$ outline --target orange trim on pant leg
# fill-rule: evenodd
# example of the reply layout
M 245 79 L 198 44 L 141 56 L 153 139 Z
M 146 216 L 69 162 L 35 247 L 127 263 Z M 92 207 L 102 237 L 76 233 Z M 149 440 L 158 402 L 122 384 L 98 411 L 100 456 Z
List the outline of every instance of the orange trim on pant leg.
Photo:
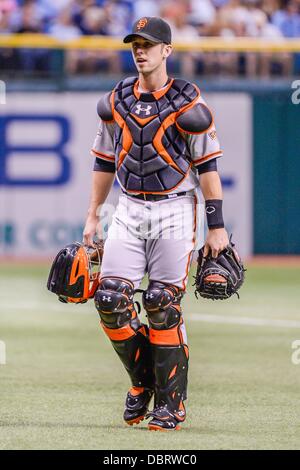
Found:
M 111 341 L 121 341 L 129 339 L 134 336 L 136 335 L 136 333 L 131 327 L 129 324 L 124 326 L 124 327 L 114 329 L 106 327 L 101 321 L 101 325 L 104 331 Z
M 176 327 L 170 329 L 164 330 L 157 330 L 150 328 L 149 333 L 150 344 L 163 345 L 178 345 L 178 347 L 181 343 L 180 338 L 178 332 L 178 325 L 174 326 Z
M 190 264 L 193 251 L 195 247 L 196 238 L 197 218 L 197 206 L 198 202 L 197 197 L 198 196 L 194 195 L 194 215 L 193 234 L 193 240 L 192 238 L 193 247 L 189 254 L 187 263 L 185 271 L 185 276 L 182 282 L 183 286 L 183 291 L 185 291 L 186 290 L 187 280 L 188 277 Z

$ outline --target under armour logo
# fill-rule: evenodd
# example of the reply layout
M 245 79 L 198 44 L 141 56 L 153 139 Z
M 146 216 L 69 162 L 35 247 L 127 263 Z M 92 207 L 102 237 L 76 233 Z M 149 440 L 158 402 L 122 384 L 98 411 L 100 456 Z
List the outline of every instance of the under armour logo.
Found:
M 104 301 L 111 302 L 112 301 L 111 297 L 107 296 L 109 297 L 103 296 L 102 297 L 103 302 Z
M 153 293 L 148 294 L 147 292 L 146 297 L 146 299 L 152 298 L 151 299 L 155 296 L 154 295 Z
M 136 109 L 135 113 L 139 115 L 141 112 L 145 112 L 145 113 L 147 116 L 150 115 L 150 110 L 151 112 L 152 106 L 150 105 L 148 105 L 147 108 L 142 108 L 142 106 L 143 105 L 139 104 L 137 106 L 136 104 Z

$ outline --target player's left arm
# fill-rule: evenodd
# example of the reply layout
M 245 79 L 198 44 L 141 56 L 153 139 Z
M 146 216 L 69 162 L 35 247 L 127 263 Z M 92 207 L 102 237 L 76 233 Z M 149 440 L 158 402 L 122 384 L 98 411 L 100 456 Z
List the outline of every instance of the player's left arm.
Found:
M 194 168 L 198 171 L 201 190 L 205 200 L 208 229 L 204 253 L 205 257 L 211 249 L 212 255 L 215 258 L 229 243 L 228 235 L 224 227 L 222 211 L 222 204 L 223 200 L 221 183 L 217 168 L 217 159 L 222 156 L 222 152 L 216 131 L 213 116 L 204 99 L 200 96 L 194 105 L 185 112 L 179 115 L 177 119 L 176 124 L 186 141 Z
M 229 238 L 224 226 L 222 211 L 223 198 L 221 181 L 217 171 L 208 171 L 200 174 L 199 180 L 202 193 L 205 200 L 205 204 L 208 226 L 208 230 L 205 243 L 204 256 L 206 256 L 211 249 L 212 255 L 215 259 L 221 251 L 229 244 Z

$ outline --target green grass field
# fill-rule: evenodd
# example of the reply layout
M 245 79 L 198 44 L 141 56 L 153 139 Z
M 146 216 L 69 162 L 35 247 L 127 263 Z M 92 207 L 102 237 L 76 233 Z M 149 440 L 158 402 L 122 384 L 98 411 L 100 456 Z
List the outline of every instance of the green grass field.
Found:
M 17 266 L 0 266 L 0 339 L 6 343 L 7 363 L 0 366 L 0 449 L 215 449 L 300 449 L 300 367 L 291 363 L 292 341 L 300 338 L 300 269 L 296 267 L 284 268 L 264 267 L 248 268 L 247 281 L 241 292 L 241 299 L 233 298 L 225 302 L 211 302 L 203 299 L 197 301 L 190 289 L 183 302 L 190 347 L 190 359 L 188 417 L 180 432 L 166 433 L 148 432 L 145 420 L 139 427 L 128 427 L 122 422 L 123 405 L 129 382 L 108 340 L 100 329 L 98 316 L 92 302 L 87 305 L 72 306 L 59 303 L 54 295 L 46 291 L 47 267 Z

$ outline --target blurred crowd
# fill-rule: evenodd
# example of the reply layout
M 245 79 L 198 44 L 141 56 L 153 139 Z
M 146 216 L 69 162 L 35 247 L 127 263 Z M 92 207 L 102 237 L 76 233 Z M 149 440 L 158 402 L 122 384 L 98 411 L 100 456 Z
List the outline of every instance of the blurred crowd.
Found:
M 60 40 L 72 40 L 84 35 L 97 35 L 122 37 L 130 31 L 134 20 L 144 16 L 160 16 L 166 19 L 172 27 L 174 41 L 197 40 L 204 36 L 268 38 L 278 42 L 282 38 L 300 38 L 300 0 L 80 0 L 0 0 L 0 34 L 25 33 L 43 33 L 51 35 Z M 284 76 L 300 72 L 300 54 L 281 53 L 208 53 L 194 52 L 182 53 L 176 52 L 171 57 L 170 66 L 173 72 L 189 77 L 199 74 L 259 76 L 279 75 Z M 129 51 L 122 52 L 111 50 L 68 50 L 64 55 L 63 63 L 67 74 L 105 72 L 112 73 L 126 73 L 134 70 Z M 0 70 L 21 70 L 25 73 L 35 71 L 47 73 L 48 67 L 60 67 L 60 56 L 46 49 L 0 49 Z

